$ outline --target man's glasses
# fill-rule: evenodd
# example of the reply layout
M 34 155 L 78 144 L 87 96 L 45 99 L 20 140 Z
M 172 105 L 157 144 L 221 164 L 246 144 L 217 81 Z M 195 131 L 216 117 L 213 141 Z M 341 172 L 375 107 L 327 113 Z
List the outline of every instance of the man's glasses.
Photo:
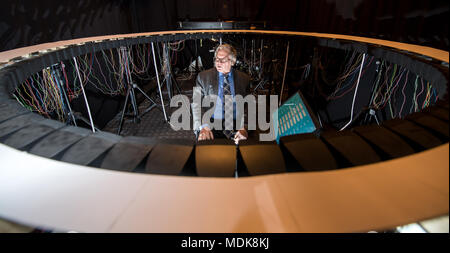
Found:
M 222 58 L 214 58 L 214 62 L 219 63 L 225 63 L 229 61 L 230 59 L 227 57 L 229 56 Z

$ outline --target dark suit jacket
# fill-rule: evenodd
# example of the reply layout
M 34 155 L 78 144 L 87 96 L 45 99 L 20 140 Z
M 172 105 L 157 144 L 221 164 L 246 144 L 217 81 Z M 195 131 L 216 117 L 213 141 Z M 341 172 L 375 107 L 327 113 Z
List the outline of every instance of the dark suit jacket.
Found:
M 194 89 L 193 94 L 195 96 L 201 96 L 203 101 L 204 96 L 211 95 L 218 95 L 219 83 L 219 74 L 215 67 L 207 70 L 203 71 L 198 74 L 195 87 L 200 89 Z M 250 82 L 250 77 L 246 74 L 242 72 L 237 70 L 233 70 L 233 78 L 235 93 L 235 95 L 240 95 L 244 98 L 247 94 L 247 90 Z M 194 131 L 198 130 L 202 124 L 201 119 L 202 121 L 203 112 L 211 108 L 202 108 L 200 103 L 199 105 L 195 100 L 192 105 L 193 119 L 194 123 L 193 125 Z M 241 112 L 237 111 L 235 115 L 243 115 L 244 119 L 246 119 L 246 112 Z M 197 90 L 201 92 L 201 94 L 196 94 Z

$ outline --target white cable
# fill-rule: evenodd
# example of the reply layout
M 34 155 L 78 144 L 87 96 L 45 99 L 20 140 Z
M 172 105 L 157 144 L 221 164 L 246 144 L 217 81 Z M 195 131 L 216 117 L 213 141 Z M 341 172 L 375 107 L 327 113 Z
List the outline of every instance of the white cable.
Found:
M 84 98 L 88 113 L 91 125 L 92 130 L 95 134 L 95 130 L 93 120 L 91 114 L 90 108 L 88 102 L 83 86 L 83 84 L 79 70 L 76 58 L 74 56 L 73 58 L 75 65 L 78 77 L 80 81 L 80 84 Z
M 363 56 L 360 68 L 358 77 L 356 86 L 355 91 L 353 98 L 352 106 L 351 111 L 351 117 L 349 121 L 344 127 L 340 129 L 340 131 L 344 130 L 348 125 L 350 125 L 353 119 L 353 115 L 354 105 L 359 84 L 362 71 L 363 66 L 364 64 L 365 58 L 365 54 L 363 54 Z
M 151 42 L 153 56 L 154 64 L 157 80 L 160 96 L 161 100 L 161 104 L 163 109 L 164 115 L 166 122 L 168 121 L 167 118 L 165 110 L 165 108 L 162 94 L 160 81 L 159 79 L 159 75 L 156 62 L 154 46 L 153 42 Z
M 288 60 L 289 46 L 289 41 L 288 41 L 286 53 L 286 56 L 284 70 L 282 84 L 280 95 L 279 107 L 280 106 L 281 106 L 283 92 L 284 86 L 285 78 L 287 67 Z
M 259 67 L 259 79 L 261 79 L 262 73 L 262 66 L 263 50 L 263 39 L 261 39 L 261 47 L 260 52 Z

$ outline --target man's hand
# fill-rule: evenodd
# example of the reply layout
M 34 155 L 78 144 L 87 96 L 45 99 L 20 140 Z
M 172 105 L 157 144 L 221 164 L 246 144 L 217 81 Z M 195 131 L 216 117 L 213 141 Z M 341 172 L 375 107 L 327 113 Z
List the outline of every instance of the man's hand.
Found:
M 241 128 L 243 129 L 238 130 L 235 135 L 234 138 L 235 144 L 238 144 L 240 140 L 246 140 L 248 138 L 248 134 L 245 128 Z
M 198 139 L 198 141 L 207 140 L 213 140 L 214 138 L 213 134 L 210 128 L 205 126 L 206 127 L 203 127 L 199 134 Z

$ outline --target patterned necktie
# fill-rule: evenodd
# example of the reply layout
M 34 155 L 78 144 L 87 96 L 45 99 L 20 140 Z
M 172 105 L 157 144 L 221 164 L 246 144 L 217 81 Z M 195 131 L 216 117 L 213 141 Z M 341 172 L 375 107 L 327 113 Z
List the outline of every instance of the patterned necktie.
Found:
M 225 127 L 223 131 L 223 133 L 228 137 L 226 138 L 231 139 L 233 136 L 233 130 L 232 132 L 233 126 L 233 102 L 230 84 L 228 80 L 229 76 L 228 74 L 224 76 L 223 92 L 224 98 L 224 111 L 228 113 L 224 113 L 225 123 Z

